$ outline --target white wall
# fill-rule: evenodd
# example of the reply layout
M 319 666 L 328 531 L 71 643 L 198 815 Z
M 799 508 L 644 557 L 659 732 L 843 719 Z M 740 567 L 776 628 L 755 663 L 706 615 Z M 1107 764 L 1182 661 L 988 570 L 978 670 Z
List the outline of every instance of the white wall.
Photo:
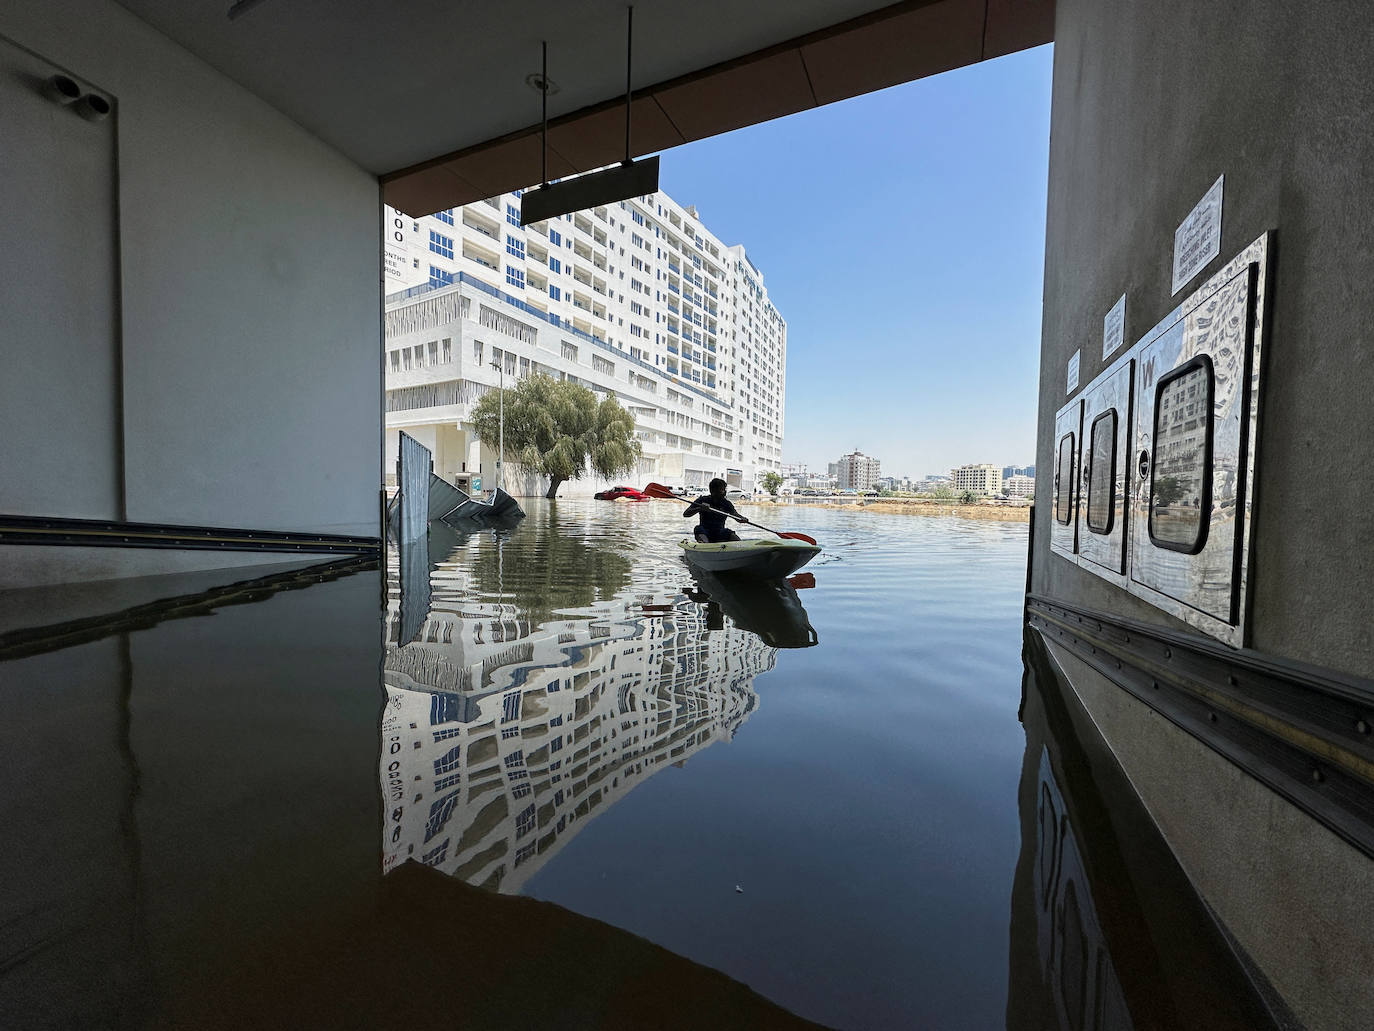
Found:
M 138 521 L 377 535 L 381 427 L 379 197 L 376 179 L 109 0 L 10 0 L 0 7 L 0 34 L 115 98 L 117 247 L 117 363 L 78 393 L 76 374 L 59 378 L 49 366 L 19 367 L 22 403 L 0 410 L 0 434 L 7 450 L 33 426 L 27 445 L 43 448 L 53 410 L 72 409 L 78 421 L 87 396 L 104 395 L 122 419 L 123 455 L 110 456 L 106 432 L 62 442 L 46 466 L 58 478 L 64 468 L 114 467 L 126 519 Z M 0 510 L 88 517 L 91 506 L 66 506 L 50 480 L 0 483 Z M 44 580 L 40 548 L 5 548 L 0 556 L 0 587 Z M 75 252 L 48 270 L 58 283 L 77 289 L 87 261 L 103 276 L 98 255 Z M 16 228 L 26 201 L 10 182 L 0 182 L 0 231 Z M 54 233 L 79 236 L 86 210 L 69 207 Z M 54 134 L 86 124 L 73 116 L 53 119 Z M 0 283 L 8 307 L 22 307 L 7 276 Z

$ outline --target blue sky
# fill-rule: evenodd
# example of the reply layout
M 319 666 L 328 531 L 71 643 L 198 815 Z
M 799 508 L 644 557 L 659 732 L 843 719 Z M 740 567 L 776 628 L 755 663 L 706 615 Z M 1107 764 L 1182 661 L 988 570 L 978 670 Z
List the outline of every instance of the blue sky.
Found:
M 789 326 L 784 460 L 819 468 L 856 448 L 881 459 L 884 474 L 922 476 L 968 462 L 1033 463 L 1042 290 L 1052 47 L 1045 46 L 664 152 L 660 186 L 679 203 L 696 205 L 705 224 L 727 244 L 743 243 Z

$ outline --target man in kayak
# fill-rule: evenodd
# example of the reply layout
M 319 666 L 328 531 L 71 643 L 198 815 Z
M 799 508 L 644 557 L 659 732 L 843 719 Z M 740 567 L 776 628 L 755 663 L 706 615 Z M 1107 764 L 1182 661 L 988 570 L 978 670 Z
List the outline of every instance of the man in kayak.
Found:
M 738 516 L 736 509 L 726 496 L 727 484 L 723 479 L 716 478 L 709 481 L 709 494 L 696 498 L 683 513 L 684 518 L 699 514 L 699 523 L 694 529 L 694 538 L 701 543 L 714 543 L 740 541 L 739 535 L 726 527 L 726 513 Z

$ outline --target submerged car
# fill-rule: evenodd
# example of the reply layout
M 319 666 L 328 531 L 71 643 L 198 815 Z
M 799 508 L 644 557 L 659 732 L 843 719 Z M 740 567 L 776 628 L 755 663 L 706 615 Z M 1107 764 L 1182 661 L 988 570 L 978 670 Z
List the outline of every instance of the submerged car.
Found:
M 622 499 L 636 501 L 650 500 L 647 495 L 635 488 L 624 486 L 616 486 L 604 491 L 594 494 L 594 499 L 613 501 Z

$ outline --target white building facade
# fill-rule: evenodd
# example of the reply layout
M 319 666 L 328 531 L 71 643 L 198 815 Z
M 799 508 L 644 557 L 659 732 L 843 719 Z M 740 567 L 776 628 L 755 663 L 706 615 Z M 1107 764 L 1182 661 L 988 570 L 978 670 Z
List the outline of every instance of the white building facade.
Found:
M 1015 474 L 1004 479 L 1003 488 L 1005 493 L 1013 497 L 1033 497 L 1035 488 L 1035 477 L 1021 474 Z
M 988 463 L 980 463 L 961 466 L 951 470 L 951 481 L 953 489 L 960 492 L 970 491 L 976 494 L 987 495 L 1001 494 L 1003 487 L 1002 468 Z
M 387 474 L 393 473 L 398 432 L 405 431 L 432 450 L 437 473 L 471 491 L 495 486 L 495 442 L 477 441 L 470 422 L 472 407 L 487 390 L 537 372 L 582 383 L 601 396 L 613 396 L 633 415 L 644 458 L 626 480 L 701 487 L 717 475 L 732 485 L 753 490 L 766 471 L 781 469 L 786 363 L 786 325 L 742 246 L 726 246 L 704 227 L 693 208 L 680 206 L 660 192 L 521 228 L 518 193 L 416 219 L 385 209 Z M 536 477 L 518 478 L 506 488 L 516 493 L 543 493 Z M 602 484 L 590 478 L 571 488 L 579 493 Z

